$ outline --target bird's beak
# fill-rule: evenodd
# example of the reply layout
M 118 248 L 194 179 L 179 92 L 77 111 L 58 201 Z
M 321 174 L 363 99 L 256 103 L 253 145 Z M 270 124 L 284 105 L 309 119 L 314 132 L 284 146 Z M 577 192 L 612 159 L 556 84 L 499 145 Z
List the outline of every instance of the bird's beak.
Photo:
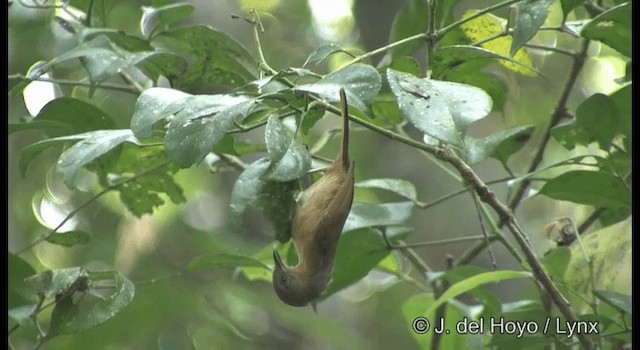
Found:
M 275 246 L 273 249 L 273 257 L 275 265 L 275 268 L 284 269 L 284 265 L 283 264 L 280 256 Z

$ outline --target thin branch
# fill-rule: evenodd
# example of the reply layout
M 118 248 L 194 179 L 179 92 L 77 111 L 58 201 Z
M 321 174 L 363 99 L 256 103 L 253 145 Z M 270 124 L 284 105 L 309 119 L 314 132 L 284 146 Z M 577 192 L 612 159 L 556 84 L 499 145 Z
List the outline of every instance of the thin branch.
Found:
M 469 236 L 453 238 L 441 240 L 424 242 L 410 243 L 406 243 L 402 245 L 392 245 L 388 248 L 393 249 L 418 248 L 441 245 L 456 243 L 481 240 L 486 238 L 484 235 L 476 235 L 474 236 Z M 489 238 L 493 239 L 495 235 L 490 235 Z
M 341 65 L 340 69 L 345 67 L 362 61 L 379 53 L 381 53 L 410 42 L 418 40 L 427 40 L 427 33 L 420 33 L 418 34 L 414 35 L 394 42 L 356 57 L 342 66 Z
M 246 169 L 248 165 L 242 161 L 237 157 L 230 155 L 222 153 L 214 153 L 221 159 L 227 163 L 232 167 L 239 171 L 242 171 Z
M 579 226 L 577 230 L 577 234 L 582 234 L 586 232 L 592 224 L 593 224 L 599 219 L 606 209 L 602 207 L 601 207 L 599 208 L 598 208 L 587 217 Z
M 115 84 L 103 83 L 97 86 L 87 83 L 78 81 L 62 79 L 45 78 L 41 77 L 30 78 L 25 76 L 21 74 L 13 74 L 8 76 L 9 80 L 13 79 L 17 79 L 31 82 L 36 81 L 47 82 L 55 84 L 73 86 L 94 87 L 107 90 L 111 90 L 123 92 L 133 94 L 139 94 L 138 90 L 134 88 L 128 86 Z
M 576 53 L 571 51 L 562 49 L 560 48 L 545 46 L 533 44 L 525 44 L 524 46 L 531 49 L 547 51 L 553 52 L 565 55 L 572 57 L 576 57 Z
M 487 245 L 489 256 L 493 266 L 494 270 L 497 270 L 497 262 L 494 255 L 490 245 L 489 244 L 489 237 L 486 231 L 484 224 L 480 201 L 479 201 L 477 193 L 473 192 L 472 195 L 473 200 L 475 205 L 482 234 Z M 494 232 L 499 232 L 498 230 Z
M 503 7 L 509 6 L 518 2 L 522 0 L 508 0 L 485 8 L 470 16 L 459 20 L 439 30 L 436 34 L 438 40 L 444 36 L 448 32 L 461 25 L 479 17 L 483 15 Z
M 423 209 L 427 209 L 440 203 L 457 196 L 466 192 L 472 189 L 472 186 L 466 186 L 461 189 L 451 193 L 445 195 L 433 201 L 426 203 L 419 201 L 415 203 L 418 208 Z M 511 177 L 504 177 L 506 178 L 497 179 L 485 182 L 488 185 L 505 182 L 514 179 Z
M 510 29 L 506 29 L 499 33 L 486 38 L 472 44 L 470 45 L 475 46 L 480 46 L 484 44 L 493 40 L 507 36 L 511 34 L 511 30 Z
M 31 249 L 36 245 L 48 239 L 58 232 L 58 230 L 76 214 L 93 202 L 105 194 L 118 188 L 125 184 L 136 180 L 169 164 L 171 162 L 167 161 L 148 169 L 140 173 L 118 183 L 110 186 L 102 190 L 84 203 L 72 211 L 51 231 L 45 235 L 34 241 L 16 253 L 19 255 Z

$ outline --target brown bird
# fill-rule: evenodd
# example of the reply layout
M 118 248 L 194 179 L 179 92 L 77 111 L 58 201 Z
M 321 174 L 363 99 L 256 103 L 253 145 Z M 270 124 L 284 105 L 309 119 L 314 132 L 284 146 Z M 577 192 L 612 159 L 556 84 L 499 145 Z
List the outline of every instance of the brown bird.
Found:
M 348 107 L 345 92 L 341 87 L 340 94 L 343 124 L 341 149 L 332 164 L 323 170 L 324 174 L 322 178 L 303 192 L 293 216 L 292 231 L 292 240 L 298 256 L 299 263 L 294 267 L 290 267 L 284 264 L 275 247 L 273 253 L 275 265 L 273 276 L 273 285 L 277 295 L 285 303 L 292 306 L 304 306 L 318 298 L 328 285 L 332 275 L 337 245 L 344 225 L 352 205 L 354 186 L 354 171 L 355 163 L 349 160 L 349 130 Z

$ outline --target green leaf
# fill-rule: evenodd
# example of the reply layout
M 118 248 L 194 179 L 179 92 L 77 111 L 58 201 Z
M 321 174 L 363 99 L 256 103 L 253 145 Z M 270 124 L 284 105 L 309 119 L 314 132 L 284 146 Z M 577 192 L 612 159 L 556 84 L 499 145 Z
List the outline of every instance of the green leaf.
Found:
M 317 108 L 312 108 L 305 110 L 302 116 L 302 121 L 300 127 L 301 132 L 306 135 L 308 134 L 310 129 L 324 116 L 325 112 L 324 108 L 315 107 Z
M 432 282 L 438 279 L 446 280 L 450 285 L 460 282 L 477 275 L 487 272 L 487 270 L 476 266 L 465 265 L 463 266 L 459 266 L 445 272 L 433 272 L 428 274 L 429 281 Z M 468 292 L 475 298 L 482 303 L 483 309 L 479 317 L 484 317 L 486 318 L 499 316 L 502 312 L 500 300 L 495 295 L 495 294 L 483 286 L 479 286 Z
M 262 267 L 260 268 L 271 269 L 262 262 L 251 257 L 242 255 L 221 253 L 222 254 L 205 255 L 199 256 L 193 259 L 188 265 L 187 270 L 192 271 L 206 268 L 225 267 L 229 268 L 242 267 Z
M 343 232 L 354 230 L 367 227 L 388 226 L 401 225 L 409 220 L 415 207 L 414 202 L 401 202 L 397 203 L 374 204 L 366 203 L 353 203 L 352 207 L 343 229 Z
M 165 54 L 152 56 L 137 65 L 144 70 L 155 83 L 161 75 L 173 82 L 178 77 L 185 73 L 187 67 L 187 63 L 184 57 L 176 55 L 173 52 L 161 51 Z M 126 50 L 132 52 L 137 52 L 152 51 L 156 50 L 149 41 L 132 35 L 129 35 L 121 31 L 118 31 L 110 33 L 106 33 L 113 43 Z
M 143 52 L 131 53 L 123 50 L 114 45 L 106 35 L 100 35 L 53 59 L 46 64 L 42 69 L 47 70 L 60 63 L 72 59 L 81 58 L 84 66 L 88 73 L 92 84 L 91 93 L 95 90 L 96 86 L 102 83 L 118 73 L 122 70 L 134 66 L 143 61 L 155 55 L 166 55 L 166 53 L 158 52 Z
M 249 266 L 241 267 L 241 270 L 245 277 L 250 281 L 265 281 L 271 283 L 272 281 L 272 268 L 275 264 L 273 260 L 273 252 L 274 246 L 270 245 L 266 245 L 259 252 L 253 255 L 253 258 L 259 261 L 264 265 L 269 266 L 268 270 L 263 267 L 251 267 Z M 291 242 L 278 245 L 277 250 L 281 256 L 288 257 L 289 248 L 292 246 L 292 242 Z
M 617 207 L 611 208 L 605 208 L 600 217 L 599 221 L 602 226 L 609 226 L 617 223 L 628 218 L 631 214 L 632 211 L 630 207 Z
M 213 149 L 214 153 L 221 153 L 228 154 L 236 156 L 242 156 L 242 155 L 265 151 L 266 147 L 264 145 L 251 143 L 237 140 L 232 136 L 230 134 L 226 134 L 216 145 Z
M 602 149 L 608 149 L 612 140 L 619 128 L 619 121 L 618 112 L 615 104 L 608 96 L 597 93 L 586 99 L 576 110 L 576 128 L 578 133 L 583 133 L 587 138 L 587 142 L 597 141 L 600 145 Z
M 83 231 L 79 231 L 75 231 L 61 232 L 57 232 L 53 235 L 48 237 L 46 241 L 50 243 L 67 247 L 71 247 L 77 245 L 82 245 L 87 244 L 90 240 L 92 236 L 88 233 Z
M 440 343 L 443 349 L 460 349 L 471 348 L 468 342 L 469 335 L 465 335 L 456 331 L 456 326 L 464 319 L 462 315 L 467 316 L 467 313 L 461 313 L 457 307 L 451 304 L 447 305 L 442 319 L 438 320 L 432 315 L 428 315 L 424 312 L 434 303 L 435 299 L 432 293 L 415 294 L 407 299 L 402 305 L 402 313 L 409 332 L 420 347 L 420 349 L 431 349 L 434 333 L 434 328 L 441 328 L 440 320 L 442 321 L 444 328 L 449 331 L 441 339 Z M 420 323 L 426 319 L 429 323 L 428 328 L 424 334 L 417 333 L 415 329 L 425 325 Z
M 165 108 L 177 101 L 181 101 L 192 95 L 173 89 L 156 87 L 145 90 L 138 98 L 135 105 L 135 110 L 131 120 L 130 126 L 135 136 L 142 140 L 152 136 L 153 126 L 156 122 L 170 115 L 170 113 L 166 113 Z
M 282 182 L 263 180 L 263 175 L 267 169 L 270 163 L 268 159 L 262 158 L 247 167 L 240 175 L 236 181 L 231 194 L 230 209 L 233 220 L 237 222 L 248 206 L 261 210 L 263 214 L 271 223 L 275 232 L 276 239 L 283 243 L 289 240 L 291 233 L 291 217 L 295 203 L 293 196 L 296 186 L 296 181 Z
M 8 311 L 8 317 L 16 322 L 21 326 L 33 325 L 33 313 L 37 305 L 33 304 L 34 305 L 27 305 L 15 307 L 10 307 Z
M 147 37 L 151 37 L 153 33 L 157 31 L 159 27 L 165 27 L 169 25 L 183 21 L 189 17 L 194 10 L 194 6 L 186 3 L 175 3 L 163 6 L 153 7 L 142 6 L 143 14 L 141 18 L 140 29 L 143 36 Z
M 135 292 L 135 288 L 134 284 L 120 273 L 112 270 L 110 279 L 115 282 L 115 292 L 107 297 L 101 298 L 93 298 L 96 300 L 91 305 L 85 308 L 79 308 L 74 304 L 72 298 L 66 298 L 64 303 L 57 303 L 53 311 L 50 331 L 45 338 L 51 338 L 60 334 L 68 334 L 81 332 L 95 327 L 114 317 L 119 312 L 130 303 L 134 296 Z M 88 295 L 84 298 L 90 298 Z M 96 281 L 93 277 L 91 280 Z
M 82 133 L 89 131 L 105 129 L 114 129 L 116 126 L 114 120 L 103 111 L 91 104 L 71 97 L 60 97 L 46 104 L 34 118 L 29 122 L 17 124 L 9 124 L 9 133 L 26 130 L 42 130 L 44 134 L 50 137 L 56 137 Z
M 392 24 L 389 39 L 389 43 L 394 43 L 398 41 L 417 34 L 426 32 L 428 28 L 428 10 L 426 1 L 422 0 L 409 0 L 396 15 Z M 392 61 L 400 57 L 410 55 L 417 51 L 421 48 L 426 46 L 426 40 L 417 40 L 392 48 L 390 51 Z
M 570 246 L 571 252 L 571 258 L 564 277 L 564 282 L 571 293 L 565 293 L 576 312 L 583 312 L 587 309 L 591 310 L 591 306 L 586 304 L 585 300 L 592 301 L 592 287 L 596 285 L 599 290 L 607 290 L 627 294 L 631 293 L 632 261 L 633 254 L 632 245 L 632 218 L 624 221 L 598 230 L 580 238 L 582 244 L 576 242 Z M 593 275 L 591 271 L 589 266 L 593 266 Z
M 65 184 L 70 188 L 74 188 L 73 183 L 76 173 L 84 166 L 104 154 L 118 146 L 124 142 L 128 142 L 136 144 L 140 144 L 133 134 L 130 129 L 123 129 L 119 130 L 102 130 L 89 132 L 75 136 L 81 136 L 82 140 L 78 142 L 63 153 L 60 157 L 57 164 L 57 170 L 62 173 Z
M 540 73 L 530 65 L 526 65 L 513 58 L 489 50 L 485 48 L 469 45 L 453 45 L 440 48 L 433 53 L 430 63 L 432 68 L 432 78 L 440 78 L 444 80 L 451 72 L 462 71 L 466 74 L 480 73 L 481 68 L 495 60 L 500 60 L 518 67 L 523 70 L 528 72 L 532 75 Z
M 619 133 L 630 136 L 630 91 L 623 88 L 609 97 L 605 95 L 597 93 L 592 95 L 580 104 L 576 111 L 576 116 L 574 120 L 558 125 L 551 130 L 552 136 L 560 142 L 566 149 L 573 149 L 576 144 L 587 145 L 593 142 L 598 142 L 601 148 L 605 150 L 609 148 L 614 137 Z
M 532 63 L 528 54 L 522 49 L 517 51 L 514 55 L 510 55 L 513 40 L 511 36 L 505 36 L 494 38 L 497 35 L 503 33 L 507 21 L 504 19 L 491 14 L 485 14 L 481 16 L 462 24 L 461 28 L 467 38 L 472 42 L 483 42 L 480 46 L 483 48 L 502 56 L 510 56 L 518 63 L 503 61 L 499 61 L 503 66 L 515 72 L 528 76 L 535 76 Z M 463 15 L 464 19 L 479 12 L 474 9 L 466 11 Z M 494 39 L 486 41 L 491 38 Z
M 381 189 L 393 192 L 397 194 L 413 201 L 417 201 L 417 193 L 414 184 L 408 181 L 399 179 L 370 179 L 365 181 L 357 182 L 354 186 L 361 188 L 374 188 Z
M 606 290 L 594 290 L 594 295 L 603 301 L 612 306 L 623 313 L 632 314 L 632 300 L 631 295 L 628 295 Z
M 510 56 L 513 57 L 519 49 L 525 45 L 538 31 L 545 21 L 549 12 L 548 7 L 556 1 L 554 0 L 524 0 L 516 4 L 516 19 L 515 26 L 513 29 L 513 39 L 510 51 Z
M 469 136 L 466 137 L 465 142 L 467 149 L 468 162 L 471 164 L 477 163 L 490 157 L 494 158 L 505 164 L 510 156 L 516 152 L 530 139 L 535 127 L 532 125 L 527 125 L 500 131 L 481 139 L 474 138 Z
M 267 123 L 265 131 L 265 139 L 270 158 L 270 162 L 269 166 L 263 175 L 265 179 L 284 182 L 296 179 L 306 174 L 311 166 L 311 157 L 306 147 L 293 139 L 289 134 L 279 118 L 275 116 L 271 116 Z
M 83 133 L 79 135 L 76 135 L 60 137 L 51 139 L 47 139 L 42 141 L 37 142 L 28 146 L 23 149 L 20 155 L 19 166 L 22 176 L 24 177 L 26 173 L 28 167 L 32 160 L 38 155 L 45 150 L 56 145 L 82 140 L 86 137 Z
M 479 286 L 487 284 L 500 282 L 506 280 L 522 278 L 531 278 L 531 274 L 529 272 L 515 271 L 493 271 L 479 274 L 452 285 L 433 303 L 428 308 L 424 315 L 430 315 L 434 314 L 436 309 L 442 304 L 454 298 Z
M 333 277 L 330 284 L 320 298 L 322 300 L 356 282 L 363 278 L 382 260 L 390 253 L 386 246 L 385 242 L 380 233 L 372 229 L 366 228 L 348 232 L 342 235 L 339 241 L 337 250 Z
M 179 52 L 190 56 L 192 63 L 185 73 L 176 79 L 176 86 L 192 85 L 196 88 L 201 87 L 222 86 L 239 87 L 255 79 L 255 73 L 257 69 L 257 63 L 244 47 L 226 34 L 203 25 L 197 25 L 164 32 L 154 38 L 153 43 L 156 47 L 173 52 Z
M 344 88 L 349 104 L 361 111 L 366 112 L 369 110 L 368 106 L 372 104 L 381 87 L 381 78 L 377 71 L 370 65 L 358 64 L 354 64 L 328 74 L 320 80 L 314 83 L 296 86 L 293 90 L 314 93 L 331 102 L 335 102 L 339 101 L 339 92 L 340 88 Z
M 8 304 L 10 309 L 22 305 L 35 303 L 37 300 L 33 291 L 25 282 L 25 278 L 36 274 L 35 269 L 26 261 L 13 253 L 9 253 L 8 258 L 8 264 L 7 268 L 8 274 Z
M 125 145 L 122 150 L 116 163 L 104 171 L 110 178 L 110 183 L 123 182 L 116 190 L 120 195 L 120 199 L 131 213 L 139 217 L 145 214 L 151 214 L 155 208 L 165 204 L 164 198 L 160 194 L 165 194 L 175 204 L 187 202 L 182 189 L 175 181 L 174 175 L 179 169 L 173 164 L 168 164 L 151 172 L 149 170 L 158 167 L 167 161 L 166 155 L 162 147 L 146 147 L 142 148 Z M 138 177 L 134 180 L 130 180 L 131 174 L 139 174 L 146 172 L 144 176 Z
M 595 206 L 616 207 L 630 207 L 631 203 L 631 194 L 630 190 L 620 178 L 605 172 L 578 170 L 574 170 L 562 174 L 548 181 L 541 189 L 539 193 L 554 199 Z
M 71 289 L 72 293 L 75 289 L 74 283 L 79 281 L 84 282 L 87 278 L 87 271 L 79 267 L 69 268 L 48 270 L 29 277 L 25 279 L 26 284 L 30 286 L 40 295 L 41 295 L 45 298 L 50 298 L 56 295 L 65 293 Z
M 484 91 L 468 85 L 456 83 L 417 78 L 409 74 L 387 69 L 387 76 L 391 90 L 398 99 L 398 106 L 408 120 L 426 134 L 440 140 L 458 146 L 463 145 L 462 137 L 468 125 L 484 117 L 490 112 L 492 103 L 491 99 Z
M 197 95 L 176 101 L 165 108 L 165 113 L 175 113 L 175 118 L 171 121 L 165 140 L 168 157 L 183 169 L 201 161 L 234 125 L 234 121 L 238 117 L 245 117 L 254 108 L 256 101 L 243 96 L 217 95 Z
M 541 259 L 542 263 L 551 277 L 556 281 L 562 281 L 571 258 L 571 250 L 566 247 L 559 247 L 552 250 Z
M 313 50 L 309 55 L 302 66 L 303 68 L 309 64 L 313 63 L 318 64 L 329 56 L 335 53 L 340 52 L 347 53 L 345 54 L 352 55 L 341 47 L 332 43 L 328 44 L 325 44 Z
M 9 93 L 9 99 L 8 97 L 9 105 L 17 96 L 22 95 L 22 94 L 24 90 L 31 82 L 28 80 L 21 80 L 10 88 Z
M 580 33 L 582 37 L 593 40 L 598 40 L 616 50 L 627 57 L 631 57 L 631 15 L 632 11 L 631 6 L 631 2 L 627 2 L 613 7 L 594 18 L 584 27 Z
M 408 73 L 413 75 L 417 77 L 421 77 L 421 70 L 420 65 L 417 60 L 412 57 L 408 56 L 403 56 L 394 60 L 389 66 L 392 70 Z
M 631 89 L 632 85 L 628 84 L 615 92 L 609 96 L 614 105 L 617 112 L 618 118 L 617 118 L 620 122 L 619 131 L 623 134 L 629 139 L 631 139 L 632 112 L 631 110 L 632 100 Z M 601 116 L 606 118 L 607 114 Z
M 584 0 L 560 0 L 561 7 L 563 12 L 563 18 L 566 19 L 568 15 L 571 11 L 586 1 Z

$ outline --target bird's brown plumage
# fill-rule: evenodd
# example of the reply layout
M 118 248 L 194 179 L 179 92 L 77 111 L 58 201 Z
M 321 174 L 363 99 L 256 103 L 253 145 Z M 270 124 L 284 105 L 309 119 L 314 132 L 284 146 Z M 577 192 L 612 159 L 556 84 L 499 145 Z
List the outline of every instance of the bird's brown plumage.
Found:
M 349 158 L 349 125 L 347 103 L 345 92 L 341 88 L 340 95 L 342 106 L 343 128 L 343 135 L 341 148 L 334 162 L 324 170 L 323 177 L 306 190 L 303 194 L 294 213 L 292 228 L 292 238 L 299 260 L 299 264 L 292 268 L 283 264 L 278 254 L 274 251 L 275 268 L 273 282 L 277 294 L 283 302 L 295 306 L 303 306 L 316 299 L 325 289 L 332 275 L 338 241 L 352 204 L 354 183 L 354 164 Z

